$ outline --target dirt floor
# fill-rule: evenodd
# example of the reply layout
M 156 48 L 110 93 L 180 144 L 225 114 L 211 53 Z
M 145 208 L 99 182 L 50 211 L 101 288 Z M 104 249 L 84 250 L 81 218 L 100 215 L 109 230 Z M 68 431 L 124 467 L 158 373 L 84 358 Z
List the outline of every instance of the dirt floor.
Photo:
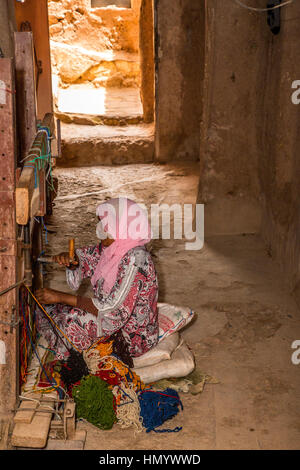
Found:
M 220 384 L 206 385 L 203 394 L 194 396 L 181 393 L 184 409 L 172 422 L 173 426 L 183 426 L 183 430 L 175 434 L 134 434 L 134 430 L 122 430 L 116 424 L 111 431 L 101 431 L 91 426 L 79 423 L 79 427 L 87 430 L 86 449 L 248 449 L 298 449 L 300 445 L 300 366 L 291 364 L 292 342 L 300 338 L 300 314 L 284 283 L 277 266 L 270 257 L 260 238 L 256 235 L 213 237 L 206 239 L 204 248 L 200 252 L 186 251 L 182 240 L 155 240 L 151 248 L 158 272 L 160 287 L 160 301 L 191 306 L 197 314 L 197 320 L 182 333 L 194 353 L 198 368 L 219 379 Z M 68 238 L 76 237 L 76 246 L 95 242 L 95 206 L 111 196 L 127 196 L 145 204 L 156 203 L 195 203 L 198 180 L 198 165 L 140 165 L 114 167 L 57 168 L 54 173 L 60 179 L 54 214 L 48 221 L 48 238 L 47 253 L 57 253 L 68 250 Z M 46 286 L 68 291 L 63 269 L 50 267 L 46 279 Z M 81 293 L 90 290 L 84 284 Z

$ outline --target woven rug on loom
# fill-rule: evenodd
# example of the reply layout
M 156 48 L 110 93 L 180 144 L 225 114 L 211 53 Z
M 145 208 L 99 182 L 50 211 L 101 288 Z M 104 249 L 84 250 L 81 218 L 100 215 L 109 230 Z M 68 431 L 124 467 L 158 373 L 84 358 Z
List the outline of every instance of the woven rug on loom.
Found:
M 26 380 L 21 389 L 22 393 L 37 392 L 45 392 L 53 391 L 53 384 L 57 385 L 57 379 L 59 382 L 59 372 L 56 368 L 58 362 L 53 360 L 54 355 L 48 348 L 48 344 L 45 338 L 41 336 L 37 340 L 35 347 L 37 355 L 33 354 L 29 363 L 26 375 Z M 49 383 L 52 382 L 52 385 Z

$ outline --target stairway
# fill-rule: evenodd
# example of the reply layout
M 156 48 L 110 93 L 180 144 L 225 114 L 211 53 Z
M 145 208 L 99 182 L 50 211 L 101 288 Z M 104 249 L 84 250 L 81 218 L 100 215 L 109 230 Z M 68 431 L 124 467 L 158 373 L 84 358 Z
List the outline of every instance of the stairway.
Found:
M 135 53 L 108 50 L 100 52 L 84 48 L 51 41 L 52 52 L 61 78 L 61 85 L 58 87 L 58 77 L 54 73 L 53 80 L 53 86 L 56 109 L 56 115 L 62 122 L 62 158 L 57 164 L 63 166 L 85 166 L 103 164 L 148 163 L 153 161 L 154 147 L 154 133 L 152 124 L 143 124 L 143 110 L 140 94 L 140 76 L 139 55 Z
M 154 124 L 128 124 L 124 126 L 94 125 L 96 126 L 69 123 L 71 124 L 62 123 L 62 156 L 57 162 L 57 166 L 68 167 L 79 167 L 103 165 L 118 165 L 136 163 L 151 163 L 154 159 Z

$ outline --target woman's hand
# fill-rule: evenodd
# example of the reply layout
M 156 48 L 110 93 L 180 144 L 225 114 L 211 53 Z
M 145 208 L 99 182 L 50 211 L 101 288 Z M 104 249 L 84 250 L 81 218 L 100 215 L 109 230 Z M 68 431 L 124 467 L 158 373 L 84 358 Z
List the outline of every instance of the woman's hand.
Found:
M 60 294 L 62 294 L 58 291 L 53 290 L 53 289 L 44 288 L 42 289 L 38 289 L 35 294 L 36 297 L 39 302 L 43 304 L 47 304 L 60 303 Z
M 68 252 L 64 252 L 58 255 L 54 256 L 53 255 L 53 260 L 59 264 L 68 267 L 68 268 L 77 266 L 78 264 L 78 259 L 75 253 L 74 260 L 71 260 Z
M 77 303 L 77 296 L 54 290 L 52 289 L 44 288 L 42 289 L 38 289 L 35 294 L 36 297 L 39 302 L 46 305 L 49 304 L 59 303 L 64 304 L 71 306 L 76 307 Z

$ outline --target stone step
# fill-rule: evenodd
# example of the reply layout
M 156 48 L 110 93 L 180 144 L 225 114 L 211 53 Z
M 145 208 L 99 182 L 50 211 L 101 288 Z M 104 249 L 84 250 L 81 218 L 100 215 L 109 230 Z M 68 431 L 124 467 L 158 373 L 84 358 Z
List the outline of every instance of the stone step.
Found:
M 117 165 L 133 163 L 150 163 L 154 161 L 154 124 L 146 124 L 123 126 L 113 126 L 99 125 L 95 126 L 85 125 L 68 124 L 62 123 L 62 157 L 57 162 L 57 166 L 66 167 L 78 167 L 102 165 Z
M 108 88 L 102 87 L 96 88 L 92 85 L 80 84 L 70 86 L 66 89 L 58 88 L 57 105 L 57 115 L 62 121 L 67 123 L 88 124 L 93 125 L 97 124 L 116 125 L 137 124 L 143 121 L 143 109 L 141 101 L 139 88 L 116 88 L 118 87 Z

